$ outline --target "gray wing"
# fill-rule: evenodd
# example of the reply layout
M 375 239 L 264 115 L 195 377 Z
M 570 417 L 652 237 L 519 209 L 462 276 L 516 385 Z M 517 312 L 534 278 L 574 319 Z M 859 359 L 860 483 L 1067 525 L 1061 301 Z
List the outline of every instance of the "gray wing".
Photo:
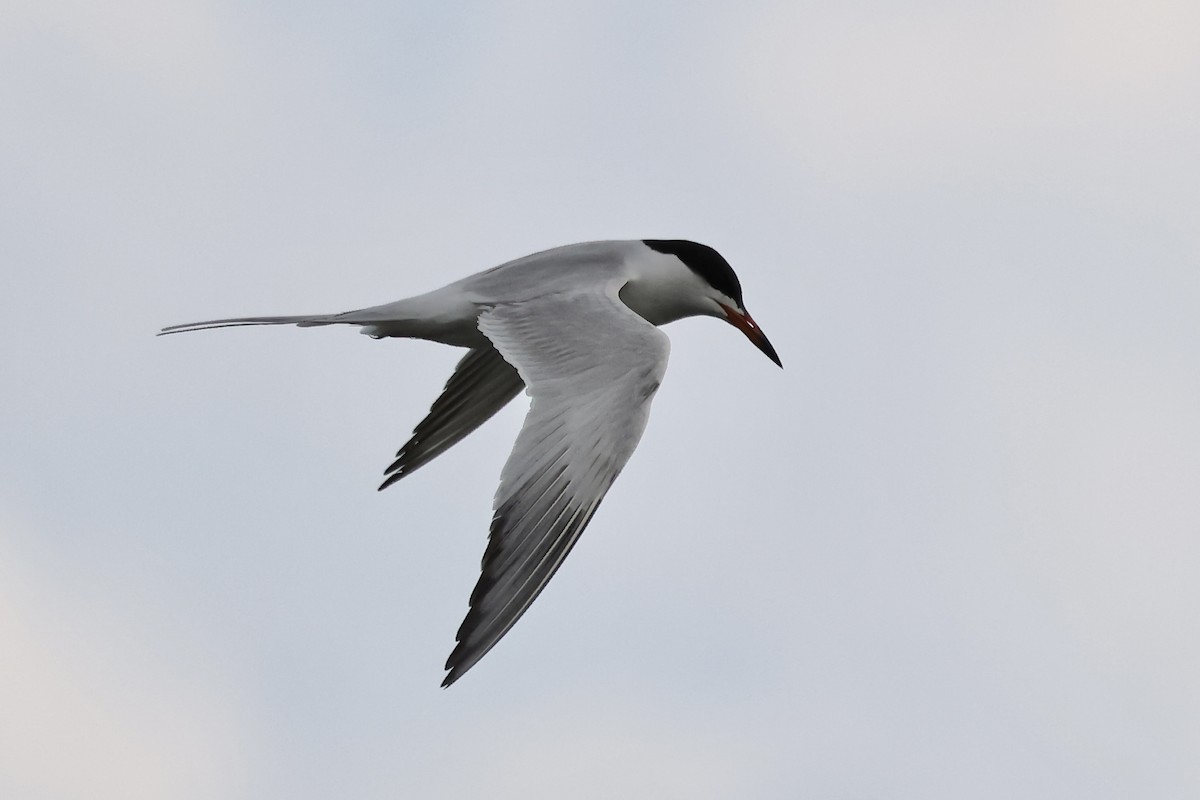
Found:
M 531 408 L 501 476 L 481 576 L 470 598 L 470 609 L 456 636 L 458 644 L 448 658 L 443 686 L 449 686 L 483 657 L 511 628 L 547 584 L 582 533 L 605 494 L 637 446 L 647 421 L 651 400 L 665 372 L 669 349 L 667 337 L 624 305 L 617 296 L 619 281 L 587 292 L 552 295 L 512 305 L 497 305 L 481 314 L 478 325 L 507 361 L 515 365 L 531 396 Z
M 378 489 L 383 490 L 430 461 L 461 440 L 500 410 L 520 392 L 524 385 L 519 373 L 491 345 L 472 350 L 460 360 L 441 394 L 432 406 L 429 413 L 415 428 L 411 438 L 397 452 L 395 461 L 385 470 L 385 479 Z

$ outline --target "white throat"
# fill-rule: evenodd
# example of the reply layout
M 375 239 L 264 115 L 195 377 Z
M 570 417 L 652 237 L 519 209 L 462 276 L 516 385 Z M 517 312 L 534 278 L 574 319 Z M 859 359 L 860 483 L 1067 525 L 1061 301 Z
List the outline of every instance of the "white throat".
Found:
M 652 324 L 659 326 L 685 317 L 702 315 L 719 316 L 719 308 L 711 297 L 712 290 L 705 281 L 673 255 L 665 254 L 644 247 L 630 257 L 626 265 L 628 281 L 620 291 L 620 298 L 631 309 Z

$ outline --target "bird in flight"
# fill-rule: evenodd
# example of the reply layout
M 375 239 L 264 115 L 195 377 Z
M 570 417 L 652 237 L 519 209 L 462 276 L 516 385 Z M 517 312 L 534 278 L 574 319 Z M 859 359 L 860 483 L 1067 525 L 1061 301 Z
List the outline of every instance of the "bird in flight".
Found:
M 233 318 L 169 326 L 159 335 L 225 327 L 261 325 L 356 325 L 371 338 L 420 338 L 467 349 L 439 396 L 385 472 L 384 489 L 432 460 L 480 426 L 525 388 L 531 399 L 530 409 L 502 472 L 480 577 L 471 595 L 469 610 L 458 631 L 442 685 L 449 686 L 476 664 L 514 625 L 548 583 L 578 539 L 639 442 L 648 419 L 650 403 L 666 371 L 670 339 L 656 327 L 685 317 L 703 315 L 726 319 L 780 367 L 777 352 L 745 308 L 739 280 L 729 263 L 713 248 L 692 241 L 647 239 L 573 244 L 529 255 L 472 275 L 428 293 L 382 305 L 335 314 Z

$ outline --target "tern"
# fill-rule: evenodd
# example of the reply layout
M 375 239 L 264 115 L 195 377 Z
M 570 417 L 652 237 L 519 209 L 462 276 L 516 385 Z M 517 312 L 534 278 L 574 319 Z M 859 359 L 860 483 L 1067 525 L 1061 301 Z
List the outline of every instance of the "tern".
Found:
M 532 604 L 570 552 L 639 442 L 668 361 L 669 338 L 656 327 L 682 318 L 705 315 L 724 319 L 738 329 L 774 363 L 783 366 L 773 346 L 745 308 L 741 285 L 732 267 L 715 249 L 690 240 L 644 240 L 584 242 L 543 251 L 496 266 L 428 293 L 386 304 L 336 314 L 244 317 L 163 327 L 159 335 L 224 327 L 270 325 L 323 326 L 339 324 L 356 325 L 371 338 L 419 338 L 468 349 L 428 413 L 388 467 L 380 491 L 423 466 L 479 427 L 525 388 L 532 402 L 500 478 L 482 570 L 445 667 L 444 687 L 454 683 L 496 645 Z

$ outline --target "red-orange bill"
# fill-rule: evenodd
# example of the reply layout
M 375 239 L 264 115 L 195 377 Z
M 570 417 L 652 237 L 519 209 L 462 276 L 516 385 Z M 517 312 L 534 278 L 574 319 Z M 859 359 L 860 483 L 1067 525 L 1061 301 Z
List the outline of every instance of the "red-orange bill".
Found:
M 782 367 L 782 363 L 777 353 L 761 329 L 749 314 L 725 305 L 721 304 L 728 321 L 744 333 L 750 341 L 778 366 Z

